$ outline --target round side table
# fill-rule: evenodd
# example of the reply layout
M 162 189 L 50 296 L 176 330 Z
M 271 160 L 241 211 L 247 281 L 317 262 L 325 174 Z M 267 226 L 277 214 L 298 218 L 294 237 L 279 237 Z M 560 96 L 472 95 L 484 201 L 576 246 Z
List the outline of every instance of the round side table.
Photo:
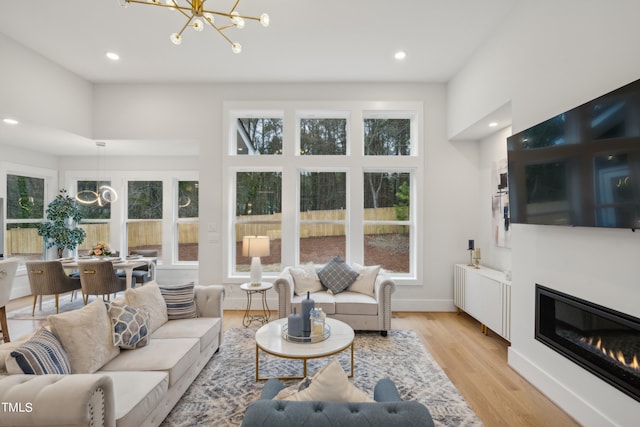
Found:
M 263 324 L 268 322 L 270 318 L 270 310 L 267 303 L 266 297 L 267 291 L 273 287 L 272 283 L 265 282 L 261 282 L 258 286 L 250 283 L 243 283 L 240 287 L 247 295 L 247 305 L 245 313 L 243 317 L 243 326 L 246 328 L 250 326 L 252 322 L 257 321 L 261 322 Z M 262 304 L 262 314 L 257 315 L 251 314 L 252 296 L 257 293 L 261 294 Z

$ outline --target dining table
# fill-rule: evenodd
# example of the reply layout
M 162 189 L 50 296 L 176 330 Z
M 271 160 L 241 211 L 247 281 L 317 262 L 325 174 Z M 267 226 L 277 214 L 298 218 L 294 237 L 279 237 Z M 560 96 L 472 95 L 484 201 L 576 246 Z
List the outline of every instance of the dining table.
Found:
M 81 266 L 83 262 L 107 261 L 111 261 L 115 270 L 124 270 L 126 281 L 126 288 L 131 289 L 133 280 L 132 277 L 134 268 L 148 265 L 152 280 L 155 280 L 155 265 L 156 257 L 149 257 L 136 256 L 132 257 L 121 258 L 117 257 L 85 257 L 61 259 L 63 268 L 72 270 L 76 270 Z

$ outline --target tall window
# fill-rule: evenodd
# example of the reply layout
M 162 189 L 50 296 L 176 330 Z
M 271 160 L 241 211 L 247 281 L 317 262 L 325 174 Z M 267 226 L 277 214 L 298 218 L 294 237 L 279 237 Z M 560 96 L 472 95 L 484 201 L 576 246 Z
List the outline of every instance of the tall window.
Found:
M 163 181 L 128 181 L 127 228 L 127 247 L 129 251 L 136 249 L 150 249 L 157 250 L 160 257 L 162 253 L 163 186 Z
M 199 185 L 198 181 L 178 181 L 178 192 L 176 200 L 177 204 L 178 217 L 176 222 L 178 255 L 178 261 L 198 261 L 198 234 L 199 196 Z
M 86 204 L 78 204 L 83 217 L 79 227 L 85 230 L 86 237 L 83 243 L 78 246 L 78 254 L 83 255 L 88 254 L 95 245 L 99 242 L 110 242 L 111 203 L 101 204 L 96 203 Z M 77 192 L 86 191 L 96 191 L 96 189 L 103 185 L 111 186 L 111 181 L 82 180 L 77 182 Z
M 229 224 L 233 231 L 227 238 L 230 260 L 227 275 L 230 280 L 247 280 L 250 259 L 241 257 L 241 237 L 248 234 L 272 235 L 271 253 L 279 255 L 278 263 L 268 259 L 264 275 L 277 275 L 283 265 L 306 263 L 323 264 L 338 254 L 348 262 L 369 265 L 380 265 L 405 283 L 420 283 L 418 267 L 419 230 L 416 221 L 421 214 L 421 201 L 414 195 L 419 194 L 423 161 L 418 155 L 422 130 L 419 119 L 422 115 L 422 104 L 417 102 L 367 102 L 315 103 L 290 101 L 257 104 L 281 112 L 274 115 L 264 114 L 260 120 L 249 102 L 225 102 L 225 133 L 230 139 L 224 163 L 224 190 L 234 209 L 228 212 Z M 277 149 L 269 149 L 262 141 L 273 116 L 278 118 L 277 134 L 274 130 L 267 141 L 278 141 Z M 243 155 L 246 146 L 253 147 L 251 155 Z M 398 108 L 379 110 L 381 105 Z M 244 105 L 250 113 L 242 115 Z
M 43 252 L 43 239 L 38 235 L 37 226 L 45 220 L 45 180 L 37 177 L 7 174 L 7 209 L 6 226 L 7 230 L 6 241 L 6 256 L 15 256 L 26 260 L 31 259 L 41 259 Z

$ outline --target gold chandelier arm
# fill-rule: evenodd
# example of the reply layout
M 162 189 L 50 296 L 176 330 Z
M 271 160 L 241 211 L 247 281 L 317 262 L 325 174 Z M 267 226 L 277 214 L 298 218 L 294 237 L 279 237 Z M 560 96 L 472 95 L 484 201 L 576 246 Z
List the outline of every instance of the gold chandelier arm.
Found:
M 182 35 L 182 34 L 187 27 L 193 19 L 195 17 L 191 16 L 187 16 L 188 20 L 187 21 L 181 29 L 177 34 Z
M 236 0 L 235 4 L 234 5 L 231 9 L 229 13 L 233 12 L 233 10 L 234 12 L 236 8 L 240 1 L 241 0 Z

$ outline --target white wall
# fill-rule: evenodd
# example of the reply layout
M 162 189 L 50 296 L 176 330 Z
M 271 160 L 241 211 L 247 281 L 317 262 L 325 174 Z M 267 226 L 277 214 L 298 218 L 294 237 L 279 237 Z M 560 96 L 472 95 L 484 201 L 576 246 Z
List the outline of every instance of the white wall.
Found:
M 504 103 L 511 101 L 513 130 L 517 132 L 632 81 L 640 78 L 640 56 L 636 54 L 640 31 L 636 21 L 640 13 L 640 2 L 633 0 L 598 1 L 594 0 L 541 1 L 523 3 L 457 76 L 450 82 L 448 97 L 448 136 L 456 135 Z M 538 283 L 602 304 L 640 318 L 640 287 L 637 283 L 639 269 L 637 258 L 640 251 L 640 234 L 621 230 L 512 225 L 512 344 L 509 351 L 509 364 L 585 426 L 636 425 L 640 415 L 639 403 L 551 350 L 534 339 L 534 285 Z M 492 155 L 483 149 L 481 170 L 489 168 Z

